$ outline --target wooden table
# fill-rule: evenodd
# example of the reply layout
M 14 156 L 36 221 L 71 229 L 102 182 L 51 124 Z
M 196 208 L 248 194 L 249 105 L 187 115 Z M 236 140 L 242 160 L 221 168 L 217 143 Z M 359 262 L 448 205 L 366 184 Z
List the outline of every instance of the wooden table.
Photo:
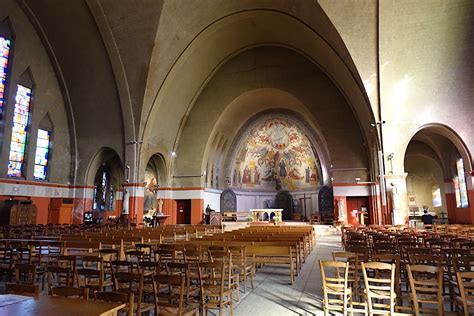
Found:
M 53 297 L 46 295 L 41 295 L 35 298 L 35 297 L 7 294 L 5 295 L 0 295 L 0 315 L 27 315 L 31 316 L 35 315 L 42 316 L 44 315 L 49 316 L 63 315 L 70 316 L 84 316 L 95 315 L 112 316 L 116 315 L 119 310 L 126 307 L 126 304 L 96 301 L 92 300 L 86 301 L 80 299 L 76 299 L 60 297 Z

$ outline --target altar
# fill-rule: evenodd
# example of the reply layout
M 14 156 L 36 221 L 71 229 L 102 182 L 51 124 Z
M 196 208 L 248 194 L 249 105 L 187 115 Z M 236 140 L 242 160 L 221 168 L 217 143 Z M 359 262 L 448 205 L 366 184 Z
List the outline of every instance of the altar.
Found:
M 250 212 L 251 222 L 263 222 L 272 220 L 276 223 L 280 223 L 282 220 L 282 213 L 283 209 L 251 209 Z M 273 218 L 272 216 L 273 213 Z

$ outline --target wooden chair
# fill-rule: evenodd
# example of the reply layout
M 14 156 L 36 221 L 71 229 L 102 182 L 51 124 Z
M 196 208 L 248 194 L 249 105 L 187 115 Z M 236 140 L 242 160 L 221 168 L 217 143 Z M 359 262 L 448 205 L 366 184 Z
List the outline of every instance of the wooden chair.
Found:
M 0 248 L 0 273 L 1 273 L 6 276 L 6 281 L 11 281 L 11 277 L 13 273 L 13 250 L 10 248 L 2 247 L 4 248 Z
M 348 285 L 349 267 L 349 262 L 329 261 L 319 261 L 322 284 L 323 296 L 323 303 L 324 315 L 329 315 L 330 311 L 341 312 L 346 316 L 352 304 L 352 300 L 351 298 L 352 292 Z M 344 271 L 341 277 L 341 270 Z M 352 308 L 351 310 L 351 316 L 352 314 Z M 326 271 L 331 270 L 333 271 Z
M 137 271 L 138 273 L 138 267 L 140 262 L 144 261 L 145 255 L 146 254 L 142 251 L 136 250 L 130 250 L 126 252 L 126 260 L 132 264 L 132 272 Z
M 460 297 L 456 297 L 456 308 L 458 311 L 462 311 L 462 315 L 466 316 L 474 314 L 474 272 L 457 272 L 457 277 L 459 289 Z
M 415 312 L 416 316 L 427 313 L 435 314 L 442 316 L 444 312 L 443 309 L 443 271 L 442 267 L 429 265 L 412 265 L 408 264 L 407 269 L 411 292 L 411 299 Z M 426 304 L 435 306 L 430 308 L 426 308 Z
M 373 261 L 377 262 L 381 262 L 395 265 L 395 282 L 394 286 L 396 295 L 398 299 L 399 305 L 403 305 L 403 301 L 401 285 L 401 262 L 400 255 L 396 254 L 377 254 L 373 256 Z
M 201 308 L 207 313 L 207 309 L 219 309 L 219 315 L 223 315 L 223 308 L 230 307 L 230 315 L 233 315 L 233 302 L 232 295 L 233 289 L 229 281 L 230 277 L 230 267 L 223 261 L 218 262 L 206 262 L 198 264 L 201 293 Z
M 54 286 L 67 286 L 65 287 L 73 286 L 74 280 L 72 273 L 72 269 L 69 267 L 47 266 L 47 283 L 48 293 L 51 293 L 51 288 Z
M 379 262 L 362 262 L 361 265 L 364 279 L 367 308 L 367 313 L 370 315 L 392 315 L 395 311 L 395 305 L 396 295 L 394 290 L 395 278 L 395 264 L 390 264 Z M 381 276 L 387 274 L 388 271 L 389 279 Z M 388 301 L 388 303 L 383 303 L 383 301 Z M 375 298 L 376 302 L 373 301 Z
M 36 296 L 40 295 L 39 294 L 39 286 L 35 284 L 26 284 L 16 283 L 6 282 L 5 287 L 7 293 L 22 294 L 28 294 Z
M 37 273 L 36 266 L 32 264 L 25 263 L 23 264 L 15 264 L 15 275 L 16 283 L 32 284 L 36 284 L 36 279 Z
M 144 273 L 122 272 L 113 272 L 114 291 L 117 292 L 129 294 L 134 294 L 136 302 L 134 306 L 137 315 L 141 315 L 141 313 L 148 311 L 154 310 L 156 315 L 158 312 L 157 307 L 156 296 L 158 292 L 156 288 L 155 282 L 152 283 L 153 289 L 153 297 L 154 303 L 148 303 L 144 301 Z M 151 274 L 150 277 L 154 277 Z
M 332 252 L 333 261 L 340 261 L 349 263 L 348 279 L 348 283 L 351 287 L 353 297 L 356 297 L 362 294 L 362 290 L 359 277 L 360 273 L 359 272 L 361 268 L 359 263 L 358 254 L 353 252 Z M 340 277 L 339 273 L 341 269 L 337 269 L 337 277 Z
M 159 311 L 159 315 L 177 315 L 181 316 L 188 315 L 197 315 L 197 307 L 189 306 L 184 306 L 185 278 L 184 274 L 175 274 L 171 275 L 160 275 L 154 276 L 158 289 L 165 289 L 158 292 L 157 297 Z M 182 263 L 174 263 L 178 265 Z
M 77 297 L 87 301 L 89 296 L 89 289 L 87 288 L 79 288 L 67 286 L 54 286 L 49 290 L 51 290 L 50 294 L 53 296 L 73 297 Z
M 134 294 L 132 293 L 129 294 L 117 292 L 94 292 L 94 299 L 96 300 L 110 302 L 115 302 L 128 304 L 127 305 L 126 311 L 128 316 L 133 316 L 134 308 Z
M 102 291 L 108 286 L 112 285 L 111 281 L 106 282 L 105 278 L 104 269 L 103 258 L 96 256 L 83 256 L 82 261 L 83 267 L 76 270 L 77 275 L 77 283 L 79 287 L 86 287 L 90 289 L 90 291 Z
M 247 280 L 250 280 L 250 284 L 253 290 L 254 286 L 255 268 L 254 264 L 247 260 L 247 255 L 246 246 L 242 245 L 243 246 L 228 246 L 229 251 L 231 251 L 233 260 L 233 272 L 239 275 L 239 279 L 243 284 L 244 289 L 244 293 L 246 293 L 247 284 Z

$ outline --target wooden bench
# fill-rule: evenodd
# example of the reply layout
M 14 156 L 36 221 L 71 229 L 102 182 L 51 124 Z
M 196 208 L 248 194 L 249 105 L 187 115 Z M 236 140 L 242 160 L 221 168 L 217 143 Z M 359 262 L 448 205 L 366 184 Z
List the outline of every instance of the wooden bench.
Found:
M 252 263 L 257 264 L 289 264 L 290 272 L 290 282 L 293 286 L 294 282 L 295 274 L 294 253 L 291 245 L 277 244 L 277 243 L 269 245 L 256 242 L 253 245 L 247 246 L 247 255 L 251 257 Z

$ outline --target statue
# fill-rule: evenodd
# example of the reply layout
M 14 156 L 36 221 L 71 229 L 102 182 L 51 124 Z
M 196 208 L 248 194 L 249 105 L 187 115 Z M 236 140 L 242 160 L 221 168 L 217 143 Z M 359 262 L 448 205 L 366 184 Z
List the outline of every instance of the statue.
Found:
M 158 205 L 158 215 L 163 215 L 163 205 L 164 203 L 161 198 L 159 198 L 157 203 Z

